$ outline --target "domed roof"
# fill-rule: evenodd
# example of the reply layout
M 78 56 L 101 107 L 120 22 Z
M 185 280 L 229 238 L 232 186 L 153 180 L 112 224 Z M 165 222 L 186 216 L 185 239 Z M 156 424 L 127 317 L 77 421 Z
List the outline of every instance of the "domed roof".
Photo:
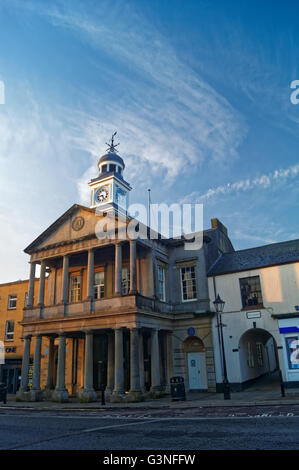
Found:
M 123 160 L 116 152 L 110 151 L 109 152 L 102 156 L 99 161 L 98 163 L 99 165 L 107 161 L 114 162 L 121 165 L 124 169 L 125 165 Z

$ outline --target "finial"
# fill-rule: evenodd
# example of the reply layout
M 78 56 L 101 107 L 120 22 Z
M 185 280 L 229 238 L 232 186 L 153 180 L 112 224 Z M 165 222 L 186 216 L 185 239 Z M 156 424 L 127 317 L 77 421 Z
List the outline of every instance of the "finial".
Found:
M 114 144 L 114 137 L 115 137 L 117 133 L 116 131 L 113 135 L 112 133 L 111 142 L 112 143 L 107 143 L 106 141 L 106 145 L 108 145 L 108 149 L 105 151 L 113 152 L 117 152 L 116 147 L 120 144 L 118 143 L 119 144 Z

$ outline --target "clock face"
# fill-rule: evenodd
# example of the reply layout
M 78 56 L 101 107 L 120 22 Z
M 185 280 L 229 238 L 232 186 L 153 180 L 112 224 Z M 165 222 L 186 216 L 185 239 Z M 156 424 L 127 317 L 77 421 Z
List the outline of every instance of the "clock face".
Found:
M 104 186 L 100 188 L 99 188 L 96 193 L 95 196 L 96 201 L 101 202 L 103 202 L 108 199 L 109 195 L 109 188 L 108 186 Z

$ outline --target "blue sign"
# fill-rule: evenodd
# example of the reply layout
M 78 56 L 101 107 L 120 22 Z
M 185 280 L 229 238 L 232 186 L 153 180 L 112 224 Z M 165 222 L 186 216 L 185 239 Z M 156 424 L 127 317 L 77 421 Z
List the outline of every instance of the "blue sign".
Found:
M 194 336 L 195 334 L 195 329 L 193 327 L 189 327 L 187 331 L 189 336 Z

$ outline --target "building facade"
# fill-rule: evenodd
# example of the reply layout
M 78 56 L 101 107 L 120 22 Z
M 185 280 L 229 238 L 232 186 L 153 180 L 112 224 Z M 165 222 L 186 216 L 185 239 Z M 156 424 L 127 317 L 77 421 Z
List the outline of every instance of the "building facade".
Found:
M 225 254 L 221 255 L 208 272 L 209 282 L 209 292 L 212 309 L 213 302 L 218 294 L 225 302 L 224 311 L 222 315 L 224 345 L 228 379 L 233 390 L 240 390 L 247 386 L 258 378 L 275 370 L 281 370 L 284 383 L 286 387 L 299 386 L 299 380 L 299 264 L 299 240 L 293 240 Z M 223 359 L 221 351 L 219 333 L 219 317 L 215 316 L 212 323 L 214 343 L 217 390 L 222 390 L 223 370 Z
M 186 250 L 182 240 L 164 239 L 161 235 L 154 239 L 128 236 L 128 228 L 132 220 L 127 213 L 130 185 L 123 178 L 125 166 L 123 159 L 116 153 L 113 138 L 109 150 L 98 162 L 99 174 L 89 184 L 91 192 L 90 208 L 75 204 L 24 250 L 30 257 L 30 277 L 28 283 L 28 298 L 22 317 L 23 358 L 20 388 L 16 397 L 20 400 L 41 400 L 44 396 L 60 402 L 68 400 L 69 396 L 78 396 L 82 402 L 96 400 L 99 393 L 104 389 L 108 400 L 115 401 L 141 401 L 146 394 L 157 396 L 169 391 L 170 376 L 177 375 L 184 376 L 187 390 L 215 390 L 216 384 L 211 324 L 213 315 L 210 309 L 207 272 L 220 253 L 233 250 L 226 228 L 216 219 L 212 219 L 212 228 L 203 232 L 203 246 L 197 250 Z M 99 227 L 110 218 L 114 220 L 114 237 L 99 237 Z M 40 265 L 40 280 L 35 279 L 36 266 Z M 29 386 L 31 354 L 33 356 L 31 385 Z

